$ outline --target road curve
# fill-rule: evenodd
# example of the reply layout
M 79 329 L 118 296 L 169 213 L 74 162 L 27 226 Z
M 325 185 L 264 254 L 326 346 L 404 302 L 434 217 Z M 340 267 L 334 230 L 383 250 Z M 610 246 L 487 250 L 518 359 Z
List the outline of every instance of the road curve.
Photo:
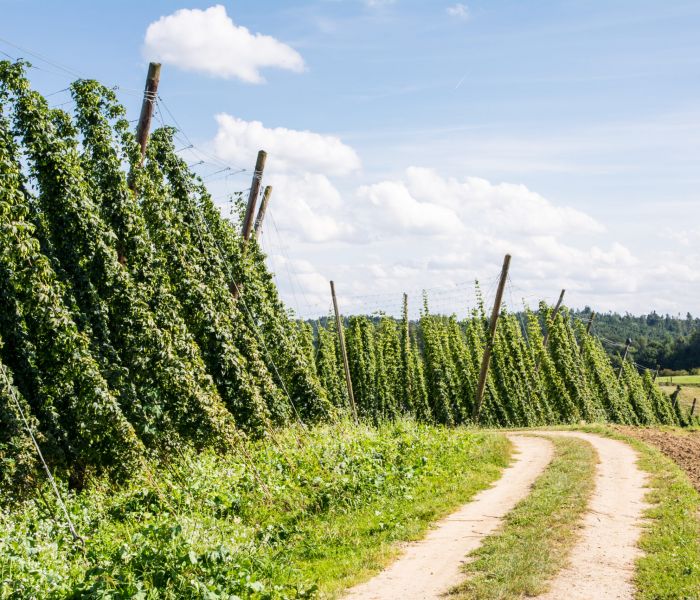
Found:
M 492 487 L 477 494 L 472 501 L 436 524 L 422 540 L 408 544 L 402 555 L 386 569 L 368 581 L 349 589 L 344 598 L 355 600 L 417 600 L 436 599 L 463 580 L 461 568 L 467 554 L 479 546 L 483 538 L 492 533 L 501 523 L 504 516 L 529 494 L 532 484 L 548 465 L 553 457 L 553 444 L 544 438 L 518 435 L 510 437 L 517 453 L 513 464 L 505 469 L 501 477 Z

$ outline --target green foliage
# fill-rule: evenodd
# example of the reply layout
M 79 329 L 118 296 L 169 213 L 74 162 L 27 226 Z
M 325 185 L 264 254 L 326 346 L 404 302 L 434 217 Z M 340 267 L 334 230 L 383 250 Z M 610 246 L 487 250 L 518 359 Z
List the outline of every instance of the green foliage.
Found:
M 7 117 L 4 113 L 0 119 L 0 173 L 3 183 L 0 201 L 0 332 L 5 342 L 2 360 L 14 373 L 16 384 L 31 408 L 55 463 L 71 468 L 73 476 L 82 477 L 89 466 L 126 472 L 142 448 L 132 426 L 125 417 L 91 353 L 89 339 L 85 332 L 80 331 L 62 297 L 65 291 L 48 259 L 41 251 L 39 242 L 34 235 L 36 228 L 28 219 L 30 196 L 19 165 L 18 152 Z M 0 105 L 8 104 L 12 93 L 18 93 L 29 111 L 35 108 L 36 100 L 29 91 L 19 66 L 3 62 L 0 66 Z M 44 138 L 51 126 L 42 115 L 27 134 L 32 140 Z M 71 179 L 68 170 L 62 169 L 54 175 L 56 185 Z M 44 147 L 46 156 L 37 157 L 41 161 L 51 161 L 51 150 Z M 37 153 L 43 145 L 37 141 Z
M 244 434 L 269 438 L 275 426 L 337 419 L 350 408 L 335 323 L 315 328 L 297 322 L 281 301 L 257 239 L 243 240 L 236 224 L 222 217 L 204 185 L 175 151 L 172 128 L 154 130 L 144 158 L 113 92 L 96 82 L 80 80 L 72 84 L 75 114 L 49 108 L 47 101 L 30 87 L 22 63 L 0 62 L 0 338 L 0 360 L 11 377 L 51 468 L 77 488 L 103 470 L 126 475 L 147 453 L 172 454 L 189 447 L 236 450 Z M 603 421 L 626 423 L 686 423 L 681 410 L 626 361 L 619 381 L 599 342 L 573 326 L 566 308 L 555 315 L 543 304 L 538 314 L 502 314 L 492 343 L 482 299 L 477 288 L 478 308 L 465 321 L 429 313 L 427 297 L 418 323 L 410 323 L 405 301 L 402 318 L 353 316 L 344 323 L 350 370 L 359 416 L 376 423 L 406 415 L 442 425 L 471 424 L 480 369 L 487 343 L 492 353 L 479 424 L 497 427 Z M 0 482 L 25 488 L 34 464 L 7 390 L 3 388 Z
M 636 316 L 631 314 L 605 313 L 596 313 L 593 329 L 595 333 L 612 342 L 607 348 L 610 358 L 617 359 L 615 345 L 624 345 L 627 338 L 631 338 L 634 342 L 631 350 L 633 361 L 653 370 L 659 365 L 662 369 L 687 370 L 700 367 L 700 318 L 694 317 L 688 313 L 685 317 L 659 314 L 654 311 L 648 314 Z M 589 320 L 592 311 L 588 307 L 583 310 L 574 312 L 574 317 L 583 320 Z
M 32 414 L 29 406 L 24 398 L 17 389 L 12 387 L 12 376 L 7 367 L 0 360 L 0 494 L 23 493 L 33 482 L 38 466 L 38 459 L 30 437 L 27 432 L 22 416 L 24 414 L 29 426 L 36 430 L 38 423 Z M 3 342 L 0 338 L 0 348 Z
M 435 517 L 444 514 L 490 484 L 507 462 L 507 442 L 504 437 L 457 430 L 438 429 L 402 420 L 376 428 L 352 427 L 348 423 L 305 429 L 303 444 L 291 428 L 282 433 L 277 448 L 264 441 L 245 441 L 242 456 L 186 451 L 177 459 L 135 472 L 128 485 L 118 486 L 103 478 L 94 481 L 90 489 L 77 493 L 64 490 L 68 509 L 86 541 L 83 551 L 74 545 L 67 530 L 53 519 L 56 503 L 50 494 L 12 508 L 0 504 L 0 598 L 227 598 L 234 597 L 258 599 L 309 598 L 318 586 L 329 587 L 356 576 L 371 559 L 380 561 L 390 542 L 417 537 Z M 268 483 L 268 493 L 259 486 L 259 477 Z
M 241 431 L 265 436 L 273 423 L 284 424 L 293 418 L 316 419 L 328 416 L 330 406 L 316 371 L 308 338 L 284 309 L 255 241 L 245 246 L 231 224 L 220 216 L 205 188 L 174 152 L 171 129 L 153 132 L 143 166 L 139 148 L 113 92 L 93 81 L 77 81 L 71 88 L 76 107 L 74 116 L 48 107 L 46 100 L 30 88 L 22 63 L 0 62 L 0 178 L 0 334 L 5 342 L 0 359 L 11 373 L 48 461 L 78 487 L 91 474 L 106 468 L 126 474 L 148 449 L 169 455 L 188 446 L 230 449 L 238 443 Z M 22 458 L 14 424 L 3 443 L 2 481 L 16 480 Z M 13 409 L 3 401 L 3 423 L 14 423 Z
M 654 386 L 649 373 L 641 376 L 628 360 L 619 379 L 598 338 L 588 334 L 579 322 L 575 328 L 565 307 L 553 319 L 552 309 L 542 303 L 538 313 L 511 314 L 503 309 L 497 326 L 479 424 L 500 427 L 516 427 L 604 421 L 626 424 L 686 424 L 682 410 Z M 472 312 L 468 319 L 459 323 L 456 318 L 429 314 L 427 296 L 419 323 L 409 323 L 405 306 L 402 318 L 397 320 L 384 316 L 377 320 L 364 316 L 354 316 L 347 319 L 346 341 L 355 396 L 363 416 L 378 420 L 402 413 L 421 419 L 448 425 L 471 423 L 479 373 L 488 334 L 488 323 L 482 306 Z M 327 326 L 317 325 L 317 370 L 334 404 L 340 407 L 345 405 L 344 385 L 334 324 L 329 320 Z M 548 333 L 548 344 L 544 344 L 544 331 Z

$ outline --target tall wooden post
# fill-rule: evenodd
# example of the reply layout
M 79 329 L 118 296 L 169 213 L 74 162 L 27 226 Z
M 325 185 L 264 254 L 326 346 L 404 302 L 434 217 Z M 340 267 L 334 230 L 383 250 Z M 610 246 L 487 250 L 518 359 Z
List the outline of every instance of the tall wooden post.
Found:
M 657 365 L 654 373 L 653 380 L 654 384 L 656 381 L 659 373 L 660 367 L 660 365 Z
M 595 319 L 596 313 L 593 311 L 590 316 L 586 331 L 587 334 L 590 334 L 594 319 Z
M 245 241 L 249 241 L 252 231 L 254 214 L 266 160 L 267 155 L 264 150 L 260 150 L 258 153 L 252 181 L 245 215 L 242 230 L 242 234 Z
M 694 397 L 693 402 L 691 408 L 690 414 L 690 418 L 692 418 L 694 414 L 697 399 L 695 398 Z
M 256 239 L 260 239 L 259 238 L 262 232 L 262 224 L 265 217 L 266 212 L 269 202 L 272 191 L 272 186 L 266 186 L 263 191 L 263 195 L 256 219 L 255 220 L 254 230 Z
M 545 352 L 547 351 L 550 334 L 550 329 L 561 307 L 565 293 L 565 289 L 561 289 L 560 295 L 551 315 L 548 321 L 545 333 L 543 340 L 543 348 Z M 535 373 L 538 373 L 540 366 L 541 359 L 541 355 L 537 358 L 535 366 Z
M 343 327 L 338 307 L 335 289 L 334 282 L 330 280 L 330 285 L 337 329 L 343 362 L 349 401 L 355 422 L 358 423 L 358 417 L 355 402 L 346 348 Z
M 676 389 L 671 395 L 672 404 L 675 411 L 676 410 L 677 412 L 678 408 L 679 398 L 681 390 L 681 386 L 677 385 Z
M 141 163 L 143 163 L 145 156 L 153 112 L 156 101 L 161 67 L 160 63 L 151 62 L 149 64 L 142 105 L 137 128 L 136 138 L 141 150 Z
M 511 257 L 511 255 L 506 254 L 504 258 L 502 269 L 490 320 L 489 338 L 487 342 L 482 360 L 475 402 L 472 415 L 473 420 L 478 424 L 482 405 L 486 382 L 497 324 L 500 312 L 505 285 L 507 278 Z
M 561 307 L 565 293 L 565 289 L 561 289 L 560 295 L 552 313 L 549 320 L 550 323 L 554 323 L 554 321 Z M 543 346 L 546 350 L 548 346 L 549 337 L 550 333 L 550 327 L 548 326 L 544 337 Z
M 405 344 L 404 351 L 407 357 L 410 349 L 410 335 L 408 313 L 408 294 L 404 292 L 403 295 L 402 311 L 402 315 L 404 322 L 404 332 Z
M 632 342 L 631 338 L 627 338 L 625 348 L 623 355 L 622 360 L 618 374 L 618 382 L 620 379 L 622 374 L 624 363 L 627 357 L 628 353 L 630 347 Z

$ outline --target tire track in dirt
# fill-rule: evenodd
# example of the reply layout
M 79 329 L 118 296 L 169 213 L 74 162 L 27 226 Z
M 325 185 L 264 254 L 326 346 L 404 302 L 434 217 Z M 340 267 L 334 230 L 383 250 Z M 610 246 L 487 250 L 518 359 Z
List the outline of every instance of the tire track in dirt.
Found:
M 586 514 L 582 523 L 579 539 L 572 550 L 568 566 L 556 575 L 547 593 L 537 597 L 541 600 L 592 600 L 632 599 L 635 595 L 633 580 L 636 559 L 643 553 L 637 546 L 642 529 L 643 513 L 648 506 L 644 500 L 647 489 L 647 476 L 637 465 L 638 454 L 626 443 L 596 435 L 578 432 L 565 432 L 543 431 L 543 435 L 556 435 L 580 438 L 592 444 L 600 457 L 596 472 L 595 488 Z
M 408 544 L 403 553 L 396 561 L 369 581 L 351 588 L 344 597 L 353 600 L 421 600 L 440 597 L 463 580 L 462 565 L 467 555 L 481 544 L 482 539 L 497 529 L 505 515 L 513 509 L 515 505 L 529 494 L 532 484 L 548 465 L 553 457 L 553 444 L 543 438 L 519 435 L 510 437 L 517 453 L 513 464 L 505 469 L 501 477 L 491 488 L 481 491 L 469 503 L 436 524 L 422 540 Z

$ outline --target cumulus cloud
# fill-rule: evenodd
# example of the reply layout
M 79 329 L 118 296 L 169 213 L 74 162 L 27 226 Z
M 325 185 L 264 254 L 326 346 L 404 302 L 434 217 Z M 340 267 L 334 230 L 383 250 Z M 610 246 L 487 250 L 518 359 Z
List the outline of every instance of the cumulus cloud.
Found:
M 320 243 L 336 240 L 351 239 L 355 232 L 351 224 L 337 218 L 338 212 L 342 210 L 342 202 L 340 194 L 327 177 L 321 174 L 304 173 L 300 175 L 288 174 L 273 175 L 267 180 L 273 187 L 273 209 L 279 217 L 280 228 L 292 234 L 295 238 L 307 242 Z
M 249 83 L 263 83 L 264 79 L 259 71 L 264 68 L 274 67 L 297 72 L 303 71 L 305 67 L 302 57 L 296 50 L 272 37 L 258 33 L 253 34 L 247 28 L 235 24 L 221 4 L 205 9 L 182 9 L 159 19 L 148 26 L 145 37 L 144 54 L 148 59 L 174 65 L 183 69 L 226 78 L 236 78 Z
M 451 16 L 459 19 L 466 20 L 470 18 L 470 13 L 468 7 L 462 3 L 458 3 L 450 6 L 446 9 L 447 14 Z
M 432 169 L 413 166 L 394 177 L 368 180 L 360 170 L 360 160 L 355 150 L 336 137 L 284 128 L 270 128 L 257 121 L 248 122 L 228 115 L 218 115 L 219 129 L 212 146 L 220 157 L 234 164 L 250 164 L 259 147 L 270 152 L 264 180 L 275 187 L 270 211 L 293 260 L 276 258 L 278 240 L 270 238 L 270 223 L 263 229 L 263 243 L 271 253 L 271 268 L 278 271 L 283 297 L 293 306 L 297 302 L 302 315 L 313 317 L 326 312 L 329 278 L 341 282 L 341 299 L 345 310 L 359 312 L 385 311 L 394 314 L 400 309 L 401 292 L 408 291 L 413 316 L 417 316 L 422 288 L 429 288 L 430 305 L 433 310 L 462 313 L 474 302 L 473 279 L 481 280 L 488 301 L 505 252 L 513 255 L 511 277 L 514 287 L 508 289 L 507 302 L 512 308 L 521 308 L 523 299 L 533 307 L 540 298 L 554 302 L 561 288 L 567 288 L 567 303 L 573 306 L 591 305 L 597 309 L 637 310 L 669 310 L 687 296 L 688 283 L 700 281 L 700 254 L 686 249 L 696 247 L 697 229 L 656 232 L 676 246 L 656 255 L 642 247 L 626 245 L 596 219 L 577 208 L 553 201 L 518 183 L 494 182 L 477 176 L 451 177 Z M 686 250 L 679 260 L 679 248 Z
M 360 188 L 358 194 L 361 199 L 369 202 L 379 214 L 383 215 L 382 222 L 388 225 L 390 229 L 383 234 L 412 232 L 430 234 L 440 233 L 449 234 L 459 233 L 468 224 L 477 224 L 481 232 L 518 233 L 530 236 L 546 234 L 597 233 L 604 231 L 604 227 L 588 215 L 570 207 L 557 206 L 523 185 L 505 183 L 493 184 L 484 179 L 473 177 L 463 179 L 445 178 L 432 169 L 409 167 L 405 173 L 405 179 L 401 181 L 386 181 Z
M 281 127 L 271 128 L 266 127 L 259 121 L 246 121 L 227 114 L 220 114 L 215 117 L 219 126 L 214 141 L 215 152 L 223 159 L 238 164 L 247 164 L 260 148 L 268 151 L 270 164 L 275 171 L 293 171 L 320 172 L 330 175 L 345 175 L 360 168 L 360 160 L 356 152 L 335 136 L 318 134 L 310 131 L 296 130 Z
M 460 218 L 452 209 L 430 201 L 422 202 L 413 197 L 404 183 L 397 181 L 385 181 L 373 185 L 360 187 L 357 193 L 358 197 L 372 207 L 373 213 L 380 218 L 374 221 L 375 227 L 381 227 L 380 235 L 391 234 L 411 233 L 426 235 L 447 235 L 460 232 L 463 228 Z

